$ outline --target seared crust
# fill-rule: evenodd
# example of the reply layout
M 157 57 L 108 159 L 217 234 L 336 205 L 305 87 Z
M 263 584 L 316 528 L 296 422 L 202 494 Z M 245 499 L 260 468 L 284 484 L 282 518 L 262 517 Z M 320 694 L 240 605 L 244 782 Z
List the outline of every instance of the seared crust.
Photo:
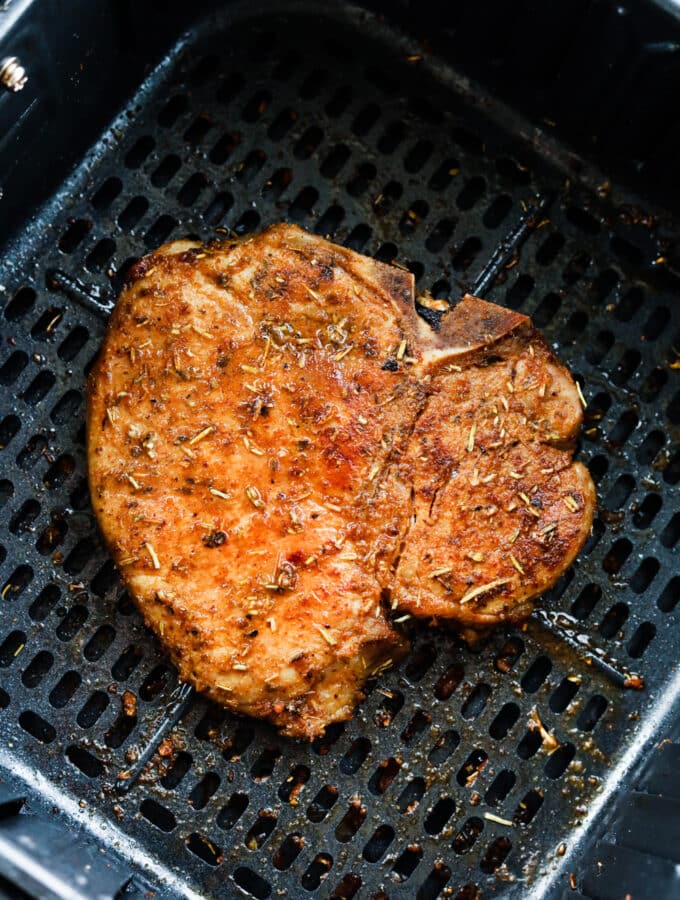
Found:
M 91 495 L 102 531 L 129 591 L 172 655 L 182 677 L 234 711 L 269 719 L 288 735 L 313 738 L 330 722 L 350 718 L 366 677 L 404 654 L 407 644 L 388 623 L 384 606 L 479 628 L 528 616 L 532 599 L 549 587 L 571 563 L 590 529 L 595 500 L 591 477 L 570 459 L 582 416 L 574 381 L 524 316 L 467 296 L 434 333 L 415 315 L 412 275 L 281 224 L 245 240 L 206 245 L 184 240 L 166 245 L 134 265 L 111 319 L 101 353 L 90 377 L 88 397 L 88 454 Z

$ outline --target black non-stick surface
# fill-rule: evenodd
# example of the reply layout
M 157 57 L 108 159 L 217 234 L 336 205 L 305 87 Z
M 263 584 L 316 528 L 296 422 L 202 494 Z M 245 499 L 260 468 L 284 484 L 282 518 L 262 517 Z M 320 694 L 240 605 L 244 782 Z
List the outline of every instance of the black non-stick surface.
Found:
M 299 9 L 288 15 L 213 22 L 179 42 L 58 195 L 0 262 L 2 293 L 0 455 L 2 629 L 0 633 L 0 741 L 23 766 L 37 769 L 63 796 L 83 800 L 82 814 L 107 818 L 137 845 L 140 865 L 151 859 L 201 895 L 396 897 L 475 896 L 475 884 L 485 895 L 526 896 L 529 883 L 547 892 L 551 873 L 567 860 L 578 881 L 578 861 L 568 857 L 593 804 L 613 789 L 643 730 L 652 727 L 674 695 L 680 579 L 672 558 L 680 533 L 678 505 L 680 396 L 677 371 L 680 313 L 663 259 L 667 228 L 633 206 L 622 212 L 584 200 L 559 171 L 540 164 L 541 145 L 521 147 L 483 96 L 469 113 L 452 74 L 363 14 L 321 17 Z M 139 780 L 125 794 L 115 790 L 163 718 L 177 679 L 123 591 L 96 530 L 87 493 L 83 428 L 85 376 L 102 337 L 120 275 L 131 260 L 170 237 L 251 231 L 282 218 L 415 271 L 419 289 L 456 302 L 463 286 L 472 286 L 499 245 L 524 223 L 524 244 L 509 251 L 486 297 L 530 314 L 580 379 L 588 406 L 579 456 L 591 469 L 601 497 L 594 532 L 577 564 L 543 602 L 547 609 L 574 616 L 574 627 L 647 681 L 644 693 L 621 690 L 538 621 L 515 633 L 496 633 L 473 651 L 426 627 L 414 633 L 414 652 L 400 667 L 380 677 L 354 719 L 311 746 L 280 738 L 269 726 L 233 717 L 197 698 Z M 530 729 L 535 707 L 549 736 Z M 547 207 L 531 221 L 538 195 Z

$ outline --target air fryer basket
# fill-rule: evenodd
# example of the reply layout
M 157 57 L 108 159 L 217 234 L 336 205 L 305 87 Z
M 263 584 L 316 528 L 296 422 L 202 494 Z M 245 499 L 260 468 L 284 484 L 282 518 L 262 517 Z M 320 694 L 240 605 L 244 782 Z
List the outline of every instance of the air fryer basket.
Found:
M 583 868 L 585 842 L 652 742 L 662 742 L 678 692 L 677 572 L 680 394 L 678 281 L 667 264 L 673 224 L 628 202 L 615 207 L 603 182 L 598 195 L 572 182 L 557 164 L 567 155 L 551 140 L 527 134 L 522 120 L 366 11 L 279 3 L 266 14 L 226 10 L 183 36 L 52 199 L 0 258 L 2 314 L 0 437 L 1 481 L 0 762 L 8 778 L 0 793 L 0 852 L 21 845 L 22 818 L 11 798 L 32 787 L 35 811 L 56 806 L 106 853 L 87 856 L 102 896 L 117 896 L 127 879 L 122 857 L 162 896 L 416 897 L 554 896 L 570 887 L 592 897 L 610 895 Z M 592 535 L 577 563 L 541 603 L 548 612 L 514 632 L 498 632 L 471 650 L 444 633 L 417 626 L 410 657 L 376 681 L 352 722 L 333 727 L 311 746 L 281 738 L 267 725 L 235 717 L 184 690 L 123 590 L 96 529 L 87 491 L 83 424 L 85 381 L 124 272 L 137 257 L 173 236 L 243 234 L 284 219 L 360 251 L 406 266 L 416 275 L 418 289 L 455 303 L 465 288 L 530 315 L 574 372 L 588 402 L 579 454 L 598 485 L 599 509 Z M 644 829 L 659 821 L 660 775 L 629 802 Z M 62 884 L 84 861 L 78 847 L 48 859 Z M 653 848 L 623 839 L 619 862 Z M 622 687 L 632 672 L 644 677 L 644 692 Z M 138 878 L 123 895 L 142 896 L 147 888 Z M 671 894 L 679 876 L 666 865 Z M 611 661 L 593 660 L 590 643 Z M 74 874 L 73 889 L 91 895 Z M 601 858 L 616 857 L 615 840 Z

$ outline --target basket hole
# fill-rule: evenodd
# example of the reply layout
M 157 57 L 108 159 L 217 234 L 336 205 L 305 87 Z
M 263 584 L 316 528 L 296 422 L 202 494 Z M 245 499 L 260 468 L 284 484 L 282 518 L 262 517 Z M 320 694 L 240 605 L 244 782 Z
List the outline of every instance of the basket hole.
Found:
M 72 330 L 61 343 L 57 351 L 59 358 L 66 362 L 72 361 L 87 342 L 89 338 L 89 333 L 86 327 L 78 325 Z
M 79 541 L 70 552 L 63 563 L 63 567 L 65 572 L 72 575 L 79 574 L 92 559 L 96 551 L 96 546 L 94 542 L 91 538 L 87 537 Z
M 115 629 L 109 625 L 102 625 L 96 631 L 85 646 L 83 653 L 84 657 L 89 661 L 97 661 L 104 655 L 114 641 L 116 634 Z
M 19 597 L 31 582 L 34 575 L 32 568 L 26 565 L 21 565 L 14 570 L 3 586 L 0 596 L 7 600 L 13 600 Z
M 156 827 L 160 830 L 166 833 L 173 831 L 177 824 L 174 814 L 156 801 L 150 798 L 145 798 L 140 805 L 140 811 L 143 816 Z
M 452 181 L 460 172 L 460 164 L 458 160 L 454 158 L 448 158 L 438 167 L 429 180 L 429 186 L 432 190 L 439 191 L 443 191 L 450 185 Z
M 267 197 L 273 202 L 277 201 L 282 195 L 293 181 L 293 171 L 289 168 L 279 168 L 265 183 L 262 190 L 263 197 Z
M 656 340 L 664 331 L 667 327 L 670 320 L 670 311 L 666 306 L 656 307 L 643 327 L 642 332 L 642 338 L 651 341 Z
M 149 249 L 155 249 L 166 241 L 177 224 L 177 221 L 171 216 L 164 214 L 159 217 L 152 225 L 144 236 L 144 244 Z
M 281 751 L 279 747 L 269 747 L 264 750 L 253 764 L 250 771 L 251 778 L 257 782 L 262 782 L 267 780 L 271 775 L 281 755 Z
M 9 386 L 17 379 L 28 364 L 28 355 L 22 351 L 14 351 L 0 369 L 0 383 L 4 386 Z
M 81 629 L 88 617 L 88 612 L 87 608 L 80 604 L 76 604 L 69 610 L 56 629 L 56 634 L 59 639 L 64 642 L 70 641 L 78 632 Z
M 676 545 L 680 536 L 680 513 L 675 513 L 671 519 L 667 524 L 661 534 L 660 539 L 662 543 L 665 547 L 672 548 Z M 649 495 L 652 497 L 657 497 L 657 495 Z M 659 509 L 661 505 L 659 501 Z
M 50 670 L 54 662 L 54 657 L 50 652 L 42 650 L 38 653 L 29 664 L 24 671 L 22 675 L 22 681 L 25 686 L 30 689 L 36 687 Z
M 24 502 L 20 508 L 11 518 L 9 522 L 9 531 L 14 534 L 24 533 L 31 530 L 33 524 L 40 512 L 40 504 L 36 501 L 31 499 Z
M 0 667 L 6 668 L 10 666 L 23 650 L 25 647 L 26 637 L 26 633 L 19 630 L 15 630 L 8 635 L 0 646 Z
M 308 159 L 316 152 L 322 141 L 324 136 L 322 129 L 317 126 L 313 126 L 306 129 L 294 146 L 293 151 L 296 158 L 302 160 Z
M 456 200 L 456 204 L 460 210 L 466 211 L 472 209 L 485 193 L 486 189 L 486 182 L 482 177 L 476 176 L 467 181 Z
M 611 381 L 618 386 L 622 386 L 628 381 L 640 364 L 642 357 L 639 351 L 630 349 L 625 351 L 621 358 L 614 368 L 610 372 Z
M 188 802 L 197 810 L 203 809 L 217 790 L 220 784 L 220 777 L 214 772 L 210 772 L 205 774 L 201 780 L 194 786 L 188 798 Z
M 85 729 L 92 727 L 98 720 L 107 708 L 109 703 L 109 697 L 104 691 L 95 691 L 88 699 L 77 714 L 76 720 L 79 726 Z
M 563 330 L 563 335 L 562 340 L 564 344 L 573 344 L 585 329 L 588 323 L 588 316 L 582 312 L 574 312 L 569 318 L 565 324 Z
M 191 833 L 186 840 L 186 845 L 189 851 L 206 863 L 212 866 L 218 866 L 223 858 L 221 849 L 204 836 L 198 833 Z M 258 894 L 253 895 L 259 897 L 265 897 L 269 895 L 269 887 L 267 884 L 267 893 Z M 235 881 L 238 873 L 242 871 L 251 871 L 238 868 L 234 874 Z M 263 881 L 255 873 L 251 873 L 258 882 Z
M 399 121 L 394 121 L 389 124 L 380 138 L 377 143 L 378 150 L 382 153 L 388 155 L 394 152 L 403 141 L 407 134 L 407 130 L 403 122 Z
M 338 789 L 331 785 L 325 785 L 317 794 L 307 808 L 306 814 L 309 820 L 315 823 L 319 823 L 324 820 L 338 799 Z
M 35 621 L 43 621 L 55 606 L 60 597 L 60 592 L 58 587 L 52 584 L 48 584 L 43 588 L 29 608 L 29 616 Z
M 47 446 L 47 440 L 41 435 L 33 435 L 27 442 L 25 446 L 19 453 L 16 458 L 17 463 L 20 468 L 27 470 L 31 468 L 39 462 L 45 453 Z
M 336 118 L 344 112 L 351 101 L 353 95 L 352 90 L 347 84 L 337 88 L 326 105 L 325 110 L 328 115 L 332 118 Z
M 421 710 L 417 710 L 401 734 L 401 741 L 407 745 L 410 745 L 420 738 L 430 725 L 432 721 L 431 715 Z
M 516 723 L 519 718 L 520 710 L 517 704 L 510 702 L 503 706 L 491 724 L 489 730 L 490 736 L 496 740 L 502 740 L 508 733 Z
M 593 730 L 606 710 L 609 702 L 603 696 L 595 694 L 589 699 L 586 705 L 582 710 L 577 720 L 577 727 L 583 731 L 589 732 Z
M 494 659 L 494 666 L 497 671 L 506 674 L 510 672 L 524 651 L 524 642 L 518 637 L 513 636 L 508 639 L 499 650 Z
M 519 185 L 524 185 L 529 183 L 531 179 L 531 174 L 529 169 L 524 165 L 509 157 L 499 157 L 496 161 L 496 169 L 501 176 Z
M 600 223 L 592 214 L 580 207 L 574 206 L 569 206 L 566 210 L 566 218 L 580 230 L 589 235 L 594 235 L 599 233 L 600 229 Z
M 663 473 L 664 481 L 671 485 L 675 485 L 680 479 L 680 449 L 674 452 L 669 461 Z
M 119 579 L 115 565 L 111 559 L 108 559 L 96 574 L 92 580 L 90 585 L 92 592 L 98 596 L 104 596 L 110 589 L 119 584 Z
M 404 160 L 404 166 L 407 172 L 412 173 L 416 173 L 422 169 L 430 157 L 434 149 L 434 145 L 431 141 L 423 140 L 419 140 L 409 151 Z
M 64 394 L 51 411 L 50 416 L 55 425 L 60 426 L 66 425 L 75 421 L 82 402 L 82 397 L 79 391 L 71 390 Z
M 0 479 L 0 508 L 4 507 L 6 504 L 12 497 L 14 493 L 14 487 L 11 481 L 4 479 Z
M 463 718 L 470 720 L 476 718 L 482 713 L 486 706 L 491 693 L 491 688 L 486 683 L 480 683 L 472 690 L 463 704 L 461 711 Z
M 43 370 L 36 376 L 23 393 L 22 398 L 29 406 L 35 406 L 43 400 L 56 382 L 56 377 L 50 370 Z
M 177 156 L 172 154 L 165 157 L 151 175 L 151 181 L 154 186 L 163 188 L 170 182 L 181 166 L 181 159 Z
M 249 805 L 249 800 L 248 795 L 241 793 L 233 793 L 228 802 L 220 811 L 216 820 L 219 827 L 226 831 L 230 830 L 241 817 Z
M 234 232 L 240 236 L 242 236 L 256 231 L 260 223 L 260 216 L 256 211 L 251 209 L 244 212 L 234 226 Z
M 374 863 L 380 860 L 393 840 L 395 835 L 394 829 L 388 825 L 381 825 L 375 831 L 363 849 L 363 858 L 370 863 Z
M 100 272 L 109 262 L 115 253 L 116 247 L 115 241 L 110 238 L 106 238 L 99 241 L 85 259 L 85 267 L 91 272 Z
M 599 625 L 600 634 L 606 639 L 614 637 L 621 629 L 629 615 L 629 608 L 627 604 L 620 602 L 613 605 L 606 613 Z
M 550 697 L 549 702 L 550 709 L 554 712 L 559 714 L 565 711 L 581 687 L 581 680 L 576 676 L 572 677 L 565 677 Z
M 63 541 L 67 533 L 68 527 L 61 514 L 52 512 L 49 525 L 43 531 L 36 542 L 36 548 L 39 553 L 44 556 L 51 554 Z
M 198 115 L 184 133 L 183 137 L 185 141 L 195 147 L 202 143 L 207 134 L 213 126 L 213 121 L 205 115 Z
M 660 563 L 653 557 L 646 557 L 640 564 L 638 568 L 632 576 L 629 583 L 631 588 L 635 593 L 640 594 L 644 593 L 656 576 L 660 568 Z
M 309 891 L 316 890 L 329 874 L 333 864 L 333 857 L 326 853 L 318 853 L 301 878 L 301 883 L 304 888 Z
M 631 320 L 644 303 L 645 295 L 642 289 L 638 288 L 633 288 L 625 293 L 614 311 L 616 318 L 622 322 L 627 322 Z
M 14 296 L 5 308 L 4 314 L 6 319 L 11 322 L 17 321 L 22 318 L 33 308 L 36 299 L 36 295 L 35 291 L 27 287 L 22 287 Z
M 333 205 L 326 210 L 315 227 L 315 233 L 325 236 L 331 237 L 334 235 L 344 218 L 345 213 L 343 208 L 338 205 Z
M 609 466 L 609 461 L 604 455 L 598 455 L 588 461 L 587 465 L 591 475 L 595 483 L 599 483 L 608 470 Z
M 399 228 L 402 234 L 407 236 L 413 233 L 419 224 L 427 215 L 429 211 L 428 204 L 421 200 L 415 200 L 408 209 L 402 216 L 399 222 Z
M 278 820 L 276 815 L 269 811 L 260 811 L 254 823 L 244 838 L 244 843 L 249 850 L 255 851 L 261 848 L 275 828 Z
M 174 671 L 165 665 L 161 664 L 153 668 L 143 681 L 139 689 L 139 696 L 144 702 L 149 702 L 155 699 L 162 693 L 167 692 L 174 679 Z
M 331 179 L 336 177 L 350 157 L 350 150 L 346 145 L 337 143 L 323 161 L 320 167 L 321 174 L 325 177 Z
M 617 575 L 621 569 L 633 550 L 633 544 L 626 538 L 619 538 L 612 546 L 602 561 L 602 569 L 609 575 Z
M 483 247 L 481 240 L 476 237 L 469 237 L 463 243 L 452 257 L 452 265 L 455 271 L 465 271 L 471 266 L 481 251 Z
M 466 821 L 456 835 L 452 845 L 454 851 L 458 854 L 463 854 L 469 851 L 474 845 L 478 839 L 484 828 L 484 823 L 480 818 L 473 816 Z
M 295 832 L 286 837 L 277 851 L 272 858 L 273 865 L 280 871 L 284 871 L 288 869 L 299 855 L 305 845 L 304 837 L 299 833 Z
M 648 494 L 637 509 L 633 512 L 632 521 L 636 528 L 645 529 L 649 527 L 660 510 L 662 506 L 662 499 L 660 495 L 656 494 Z M 666 531 L 671 527 L 673 520 L 670 522 L 660 537 L 661 542 L 666 546 L 673 546 L 675 541 L 668 542 L 673 529 L 667 536 Z M 680 530 L 680 514 L 676 514 L 677 521 L 676 530 Z
M 228 103 L 236 97 L 236 96 L 245 85 L 246 82 L 244 76 L 240 73 L 232 73 L 223 79 L 216 94 L 218 100 L 223 103 Z
M 506 194 L 501 194 L 495 198 L 485 212 L 482 220 L 485 227 L 491 229 L 497 228 L 507 217 L 512 207 L 512 199 L 510 195 Z
M 373 720 L 376 726 L 382 728 L 388 727 L 404 705 L 405 697 L 400 691 L 391 691 L 384 694 L 379 706 L 374 713 Z
M 553 263 L 562 250 L 565 243 L 563 235 L 558 232 L 552 232 L 544 241 L 538 249 L 536 253 L 536 262 L 540 265 L 545 267 Z
M 131 645 L 126 648 L 113 665 L 111 670 L 113 678 L 117 681 L 125 681 L 137 667 L 143 658 L 143 648 L 138 645 Z
M 543 804 L 544 796 L 542 792 L 538 789 L 531 789 L 523 798 L 519 803 L 513 814 L 512 819 L 517 825 L 524 826 L 528 825 L 534 818 Z
M 549 293 L 543 299 L 532 315 L 532 321 L 537 328 L 545 328 L 551 322 L 561 305 L 561 298 L 555 293 Z
M 506 836 L 500 836 L 491 843 L 480 862 L 480 868 L 484 873 L 491 874 L 501 867 L 512 849 L 511 841 Z
M 167 127 L 172 126 L 188 107 L 188 98 L 184 95 L 176 95 L 170 98 L 159 114 L 158 119 L 160 125 Z
M 102 776 L 104 771 L 104 767 L 100 760 L 89 751 L 76 745 L 69 745 L 65 751 L 65 755 L 69 762 L 89 778 L 98 778 Z
M 521 680 L 521 687 L 525 693 L 532 694 L 538 690 L 547 678 L 552 669 L 552 662 L 549 657 L 542 655 L 535 659 L 529 668 L 525 673 Z
M 145 197 L 139 196 L 135 196 L 127 205 L 118 217 L 118 223 L 123 230 L 129 231 L 133 228 L 145 214 L 149 207 L 149 202 Z
M 506 306 L 512 309 L 519 309 L 530 295 L 535 285 L 534 279 L 530 275 L 522 274 L 517 279 L 506 294 L 505 301 Z
M 649 433 L 642 444 L 638 449 L 636 453 L 636 458 L 641 465 L 651 465 L 664 445 L 666 438 L 663 432 L 656 430 Z
M 397 881 L 403 883 L 409 879 L 421 861 L 423 856 L 423 851 L 421 847 L 415 844 L 411 844 L 404 850 L 395 863 L 392 872 Z
M 235 173 L 238 180 L 245 184 L 249 183 L 257 173 L 261 170 L 265 163 L 267 158 L 265 153 L 260 150 L 255 150 L 250 152 L 240 164 L 236 168 Z
M 283 784 L 279 787 L 278 794 L 281 800 L 292 805 L 298 805 L 300 793 L 309 779 L 311 772 L 307 766 L 299 764 L 292 767 L 288 776 Z
M 435 766 L 439 766 L 451 756 L 458 746 L 460 742 L 460 736 L 455 730 L 446 730 L 441 736 L 434 745 L 429 754 L 428 759 L 431 764 Z
M 76 219 L 70 223 L 69 227 L 62 236 L 58 244 L 59 249 L 66 254 L 72 254 L 89 232 L 92 227 L 92 222 L 82 219 Z
M 217 225 L 231 208 L 234 202 L 233 196 L 228 192 L 219 192 L 213 199 L 205 210 L 203 216 L 207 224 L 212 225 Z
M 443 219 L 439 220 L 428 236 L 425 242 L 426 249 L 433 253 L 439 253 L 448 242 L 454 233 L 458 220 L 452 217 L 448 217 Z
M 368 782 L 368 787 L 372 794 L 381 795 L 385 793 L 398 773 L 402 765 L 402 761 L 394 757 L 389 757 L 381 761 Z
M 437 681 L 434 687 L 434 695 L 439 700 L 448 700 L 460 684 L 464 676 L 464 668 L 459 664 L 454 664 L 447 669 L 440 677 Z
M 339 766 L 340 771 L 344 774 L 354 774 L 363 765 L 371 750 L 371 743 L 366 737 L 360 737 L 355 740 L 340 761 Z
M 373 209 L 376 215 L 381 216 L 387 214 L 401 197 L 403 190 L 402 185 L 395 181 L 389 181 L 373 200 Z
M 629 475 L 621 475 L 617 480 L 609 492 L 604 500 L 604 506 L 611 511 L 619 510 L 626 502 L 635 488 L 635 480 Z
M 240 145 L 244 136 L 239 132 L 228 132 L 220 137 L 209 153 L 209 158 L 212 163 L 216 165 L 223 165 L 233 154 Z
M 470 787 L 474 785 L 479 775 L 482 773 L 488 762 L 488 756 L 483 750 L 476 748 L 471 752 L 463 765 L 459 770 L 456 777 L 459 784 L 464 787 Z
M 539 732 L 533 730 L 525 733 L 517 748 L 517 753 L 520 758 L 525 760 L 530 758 L 536 754 L 542 743 L 543 738 Z
M 680 391 L 678 391 L 672 398 L 667 407 L 667 415 L 672 424 L 676 425 L 680 424 Z
M 247 724 L 243 724 L 238 727 L 234 733 L 224 744 L 223 755 L 226 760 L 231 761 L 239 759 L 254 740 L 255 732 L 252 726 Z M 218 720 L 221 724 L 222 719 Z
M 278 141 L 282 139 L 294 125 L 298 118 L 298 114 L 290 108 L 286 108 L 280 112 L 268 129 L 268 134 L 271 140 Z
M 372 232 L 371 228 L 365 224 L 360 224 L 351 231 L 344 243 L 346 247 L 360 253 L 371 238 Z
M 628 645 L 627 650 L 629 656 L 636 659 L 642 657 L 656 634 L 656 626 L 649 622 L 643 622 L 638 627 L 631 638 Z
M 485 797 L 485 801 L 489 806 L 496 807 L 500 805 L 508 795 L 514 786 L 516 781 L 516 776 L 512 771 L 505 769 L 498 774 L 486 792 Z
M 40 743 L 48 744 L 54 741 L 56 737 L 56 730 L 52 725 L 36 713 L 30 710 L 25 710 L 19 716 L 18 720 L 20 727 Z
M 585 354 L 587 361 L 594 365 L 599 365 L 612 347 L 615 341 L 613 333 L 609 331 L 600 331 L 588 345 L 585 349 Z
M 413 650 L 406 663 L 404 673 L 409 682 L 416 683 L 420 681 L 431 667 L 436 658 L 436 651 L 433 644 L 428 643 Z
M 52 706 L 57 709 L 63 708 L 72 698 L 82 683 L 82 676 L 76 671 L 71 670 L 65 673 L 50 692 L 49 701 Z
M 576 750 L 575 746 L 570 743 L 566 743 L 555 750 L 549 757 L 545 765 L 544 770 L 546 776 L 552 779 L 557 779 L 564 773 L 575 756 Z
M 139 168 L 144 161 L 154 149 L 155 141 L 151 136 L 147 135 L 139 138 L 125 156 L 124 163 L 127 168 L 134 169 Z
M 456 803 L 454 799 L 449 797 L 442 797 L 435 805 L 425 819 L 424 826 L 427 833 L 431 835 L 439 834 L 444 828 L 456 811 Z
M 99 211 L 104 211 L 109 207 L 120 193 L 123 186 L 121 180 L 115 176 L 111 176 L 103 183 L 93 196 L 91 201 L 93 206 Z
M 352 130 L 355 135 L 360 136 L 364 136 L 372 127 L 378 119 L 380 115 L 380 107 L 374 102 L 363 107 L 356 116 L 352 123 Z
M 418 806 L 425 792 L 425 781 L 421 778 L 415 778 L 404 787 L 396 802 L 396 805 L 402 815 L 408 815 L 414 812 Z
M 562 276 L 567 285 L 573 285 L 583 277 L 591 263 L 591 257 L 587 254 L 583 252 L 574 255 L 568 262 L 563 271 Z
M 259 90 L 250 98 L 243 110 L 242 115 L 244 121 L 251 123 L 255 122 L 265 114 L 271 102 L 271 94 L 267 91 L 263 90 Z
M 177 195 L 178 202 L 185 207 L 190 206 L 195 203 L 202 192 L 208 184 L 207 178 L 201 173 L 194 173 L 184 184 L 180 189 Z
M 121 747 L 125 742 L 134 729 L 137 723 L 137 716 L 133 713 L 131 716 L 124 708 L 112 725 L 107 731 L 104 736 L 104 741 L 107 747 L 114 749 Z
M 338 841 L 342 843 L 347 843 L 351 841 L 365 820 L 367 813 L 366 808 L 357 797 L 351 801 L 346 813 L 335 829 L 335 836 Z

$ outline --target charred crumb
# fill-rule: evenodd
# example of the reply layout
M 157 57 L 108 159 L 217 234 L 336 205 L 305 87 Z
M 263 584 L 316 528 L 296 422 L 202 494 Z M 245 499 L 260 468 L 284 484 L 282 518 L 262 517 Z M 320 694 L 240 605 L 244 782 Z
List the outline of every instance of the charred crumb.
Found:
M 202 537 L 202 543 L 209 548 L 215 548 L 223 545 L 227 539 L 227 534 L 223 531 L 213 531 Z

